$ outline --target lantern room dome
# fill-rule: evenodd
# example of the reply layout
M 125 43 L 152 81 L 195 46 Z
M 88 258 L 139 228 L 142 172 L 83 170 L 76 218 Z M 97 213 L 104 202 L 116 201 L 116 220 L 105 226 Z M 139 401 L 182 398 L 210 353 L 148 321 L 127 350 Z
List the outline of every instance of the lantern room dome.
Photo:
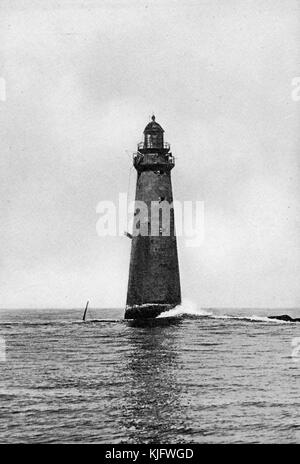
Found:
M 155 120 L 155 116 L 153 115 L 151 119 L 152 119 L 152 121 L 148 123 L 144 130 L 144 134 L 147 133 L 159 132 L 163 133 L 164 131 L 160 125 Z

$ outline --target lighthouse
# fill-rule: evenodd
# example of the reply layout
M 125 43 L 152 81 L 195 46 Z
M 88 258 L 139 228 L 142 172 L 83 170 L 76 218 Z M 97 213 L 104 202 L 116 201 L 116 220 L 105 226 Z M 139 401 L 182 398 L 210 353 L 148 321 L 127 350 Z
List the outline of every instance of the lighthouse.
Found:
M 132 237 L 127 298 L 125 314 L 125 319 L 135 319 L 154 318 L 163 312 L 175 307 L 181 303 L 181 295 L 179 269 L 174 217 L 172 185 L 171 180 L 171 171 L 175 164 L 174 158 L 170 150 L 170 145 L 164 141 L 164 131 L 153 115 L 151 120 L 144 129 L 144 140 L 138 144 L 138 151 L 133 156 L 133 164 L 137 172 L 133 233 Z

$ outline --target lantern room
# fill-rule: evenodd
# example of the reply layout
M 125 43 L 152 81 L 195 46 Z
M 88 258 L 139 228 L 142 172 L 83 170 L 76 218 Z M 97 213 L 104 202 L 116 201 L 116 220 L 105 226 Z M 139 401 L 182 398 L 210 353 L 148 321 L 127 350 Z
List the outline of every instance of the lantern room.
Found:
M 160 125 L 155 121 L 155 116 L 153 115 L 151 119 L 153 120 L 146 125 L 144 132 L 144 141 L 138 144 L 138 151 L 142 153 L 152 153 L 150 152 L 166 153 L 169 151 L 170 147 L 168 143 L 164 143 L 164 131 Z

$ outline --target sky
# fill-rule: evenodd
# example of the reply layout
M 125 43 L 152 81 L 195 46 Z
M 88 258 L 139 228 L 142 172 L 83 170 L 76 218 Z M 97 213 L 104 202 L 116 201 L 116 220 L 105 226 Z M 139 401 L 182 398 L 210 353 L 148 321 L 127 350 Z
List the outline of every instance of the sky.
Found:
M 173 192 L 175 200 L 204 201 L 205 239 L 198 248 L 187 247 L 184 237 L 177 238 L 183 298 L 194 302 L 201 307 L 300 307 L 300 175 L 299 171 L 300 121 L 300 102 L 292 99 L 292 80 L 300 74 L 300 1 L 257 0 L 91 1 L 50 0 L 46 2 L 18 0 L 0 0 L 0 76 L 5 85 L 5 97 L 0 98 L 0 244 L 0 308 L 81 308 L 89 298 L 92 307 L 120 307 L 125 306 L 131 241 L 125 237 L 99 237 L 96 228 L 98 202 L 106 200 L 117 202 L 120 192 L 134 191 L 135 172 L 131 169 L 131 157 L 153 112 L 165 131 L 165 136 L 176 158 L 176 166 L 172 172 Z

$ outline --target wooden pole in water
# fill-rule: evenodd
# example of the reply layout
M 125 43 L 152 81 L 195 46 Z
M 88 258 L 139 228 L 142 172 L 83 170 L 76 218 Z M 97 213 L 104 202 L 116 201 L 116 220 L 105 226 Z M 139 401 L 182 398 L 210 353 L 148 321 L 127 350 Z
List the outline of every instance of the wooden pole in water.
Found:
M 85 321 L 87 311 L 89 303 L 89 301 L 87 301 L 85 309 L 83 316 L 83 321 Z

